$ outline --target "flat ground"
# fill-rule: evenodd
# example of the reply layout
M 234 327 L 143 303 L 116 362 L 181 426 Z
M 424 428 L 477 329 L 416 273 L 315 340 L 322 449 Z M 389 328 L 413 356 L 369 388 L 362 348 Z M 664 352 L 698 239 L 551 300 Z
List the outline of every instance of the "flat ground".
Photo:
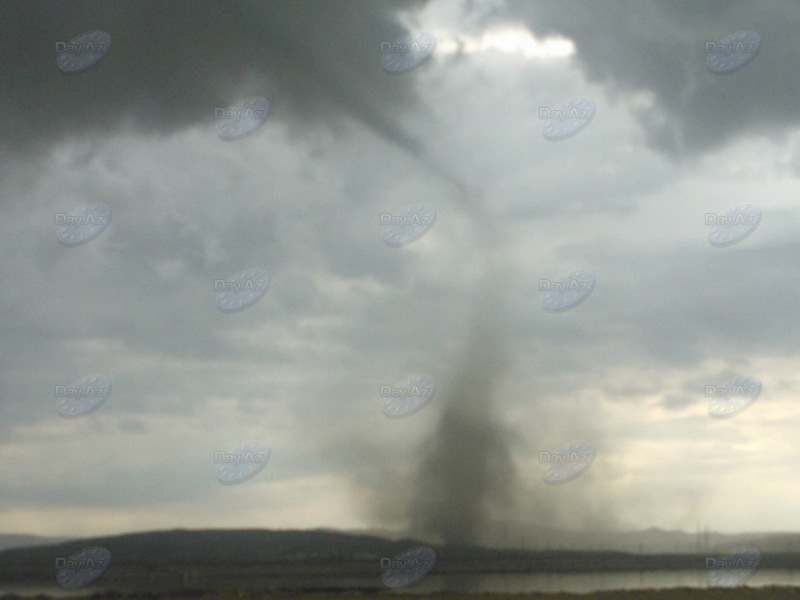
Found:
M 83 597 L 92 600 L 186 600 L 190 597 L 200 600 L 365 600 L 369 598 L 376 598 L 382 600 L 800 600 L 800 588 L 782 587 L 763 587 L 759 588 L 742 587 L 729 589 L 717 588 L 699 589 L 683 588 L 663 590 L 646 590 L 599 592 L 589 594 L 545 593 L 515 594 L 452 594 L 446 593 L 424 594 L 381 592 L 373 594 L 363 593 L 316 593 L 294 592 L 265 593 L 245 592 L 226 592 L 183 594 L 158 596 L 149 594 L 101 594 L 96 593 Z M 79 600 L 79 596 L 70 596 L 69 600 Z M 37 596 L 37 600 L 42 600 L 47 597 Z M 20 599 L 19 595 L 12 598 Z
M 784 588 L 780 587 L 760 588 L 744 588 L 734 589 L 687 589 L 600 592 L 591 594 L 552 594 L 542 593 L 520 594 L 426 594 L 418 595 L 411 593 L 380 593 L 372 595 L 358 594 L 322 594 L 285 593 L 260 596 L 261 600 L 362 600 L 371 597 L 383 600 L 800 600 L 800 588 Z M 208 596 L 204 600 L 233 600 L 237 598 L 236 594 L 228 596 Z M 256 596 L 251 596 L 248 600 L 256 600 Z

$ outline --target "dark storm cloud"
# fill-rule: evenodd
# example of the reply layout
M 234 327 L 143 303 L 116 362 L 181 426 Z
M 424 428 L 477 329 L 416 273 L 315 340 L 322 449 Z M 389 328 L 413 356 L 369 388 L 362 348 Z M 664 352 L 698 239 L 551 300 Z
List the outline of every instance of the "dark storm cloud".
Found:
M 7 41 L 0 62 L 0 77 L 4 90 L 0 105 L 3 150 L 18 153 L 44 149 L 70 136 L 110 134 L 122 118 L 140 131 L 166 135 L 192 125 L 213 121 L 214 107 L 225 106 L 243 95 L 264 94 L 272 101 L 271 119 L 285 120 L 296 133 L 316 121 L 337 125 L 347 115 L 406 150 L 416 151 L 415 143 L 393 124 L 403 108 L 414 104 L 413 77 L 391 77 L 380 68 L 379 41 L 396 38 L 404 31 L 396 22 L 396 10 L 420 7 L 423 1 L 374 3 L 361 0 L 251 2 L 144 2 L 3 2 L 0 29 Z M 164 199 L 158 179 L 141 175 L 132 164 L 132 147 L 98 152 L 92 143 L 83 143 L 64 168 L 97 174 L 79 186 L 59 188 L 66 211 L 68 198 L 93 196 L 114 205 L 113 235 L 103 240 L 105 256 L 113 256 L 124 264 L 124 282 L 106 292 L 107 310 L 93 319 L 76 319 L 128 339 L 135 347 L 157 345 L 170 353 L 230 356 L 236 352 L 230 345 L 214 340 L 193 325 L 217 316 L 205 306 L 212 278 L 230 276 L 242 262 L 261 263 L 268 242 L 271 268 L 277 268 L 288 238 L 277 230 L 285 209 L 266 206 L 235 186 L 246 176 L 242 166 L 228 156 L 217 165 L 232 182 L 229 194 L 243 201 L 223 212 L 198 210 L 198 197 Z M 55 44 L 97 27 L 111 34 L 112 48 L 100 62 L 81 74 L 63 74 L 56 66 Z M 33 255 L 38 272 L 50 279 L 78 267 L 51 240 L 51 231 L 36 231 L 38 243 Z M 191 169 L 176 155 L 171 177 L 183 176 L 187 191 L 210 189 L 219 172 L 206 168 Z M 138 298 L 142 303 L 157 296 L 177 300 L 163 305 L 167 313 L 151 306 L 151 326 L 131 323 L 131 312 L 122 299 Z M 28 329 L 68 336 L 73 327 L 49 310 L 32 318 Z M 165 259 L 173 259 L 179 247 L 184 279 L 159 277 L 157 269 Z M 295 196 L 293 204 L 328 226 L 332 220 L 309 199 L 307 208 Z M 114 280 L 121 270 L 100 260 L 90 270 Z M 317 294 L 308 294 L 285 299 L 295 310 Z M 83 288 L 79 276 L 72 275 L 63 284 L 74 286 L 72 298 Z M 348 261 L 332 261 L 339 271 L 350 268 L 355 250 Z M 171 336 L 160 335 L 165 321 L 171 322 Z M 81 313 L 90 310 L 80 303 L 74 308 Z M 183 306 L 179 315 L 167 307 Z M 216 242 L 222 255 L 214 259 Z
M 800 122 L 796 100 L 800 91 L 800 8 L 795 1 L 777 0 L 756 3 L 745 0 L 713 0 L 701 2 L 667 0 L 655 1 L 613 0 L 601 3 L 582 0 L 566 4 L 536 0 L 529 2 L 507 2 L 507 15 L 523 20 L 538 38 L 560 33 L 576 43 L 576 60 L 589 81 L 608 85 L 616 93 L 650 92 L 655 98 L 655 106 L 636 109 L 635 116 L 644 127 L 651 144 L 676 156 L 713 150 L 734 139 L 749 135 L 767 135 L 779 138 Z M 705 44 L 745 28 L 761 34 L 762 49 L 753 61 L 738 71 L 723 76 L 711 72 L 706 65 Z
M 0 32 L 4 40 L 0 69 L 3 92 L 0 102 L 0 126 L 4 147 L 19 151 L 41 148 L 65 135 L 110 132 L 121 117 L 130 117 L 140 130 L 166 134 L 197 123 L 213 121 L 214 107 L 223 107 L 245 95 L 265 95 L 271 102 L 272 118 L 292 117 L 296 125 L 348 115 L 409 150 L 415 145 L 394 123 L 395 114 L 414 100 L 408 77 L 392 78 L 382 71 L 379 60 L 380 41 L 395 39 L 404 32 L 395 19 L 395 11 L 420 6 L 425 0 L 378 2 L 363 0 L 277 0 L 268 2 L 178 1 L 137 0 L 66 2 L 45 0 L 41 2 L 4 2 L 0 8 Z M 55 44 L 94 29 L 102 29 L 112 36 L 111 50 L 100 62 L 84 72 L 69 75 L 56 68 Z
M 413 104 L 412 77 L 390 77 L 379 68 L 379 41 L 397 38 L 404 31 L 393 21 L 395 9 L 423 3 L 324 2 L 276 2 L 78 3 L 11 4 L 5 7 L 8 39 L 14 40 L 1 66 L 9 89 L 0 108 L 6 115 L 5 143 L 15 149 L 39 150 L 72 135 L 111 133 L 122 118 L 140 131 L 165 135 L 212 119 L 214 107 L 226 105 L 243 95 L 262 94 L 272 100 L 271 118 L 289 117 L 290 132 L 317 120 L 337 125 L 345 115 L 412 154 L 420 157 L 422 150 L 398 126 L 400 110 Z M 175 201 L 156 207 L 157 220 L 136 201 L 115 212 L 116 237 L 104 239 L 105 250 L 88 274 L 112 278 L 124 262 L 126 281 L 137 291 L 111 290 L 104 298 L 121 309 L 107 311 L 93 323 L 134 349 L 156 346 L 170 356 L 199 355 L 243 359 L 232 347 L 201 333 L 192 333 L 192 323 L 219 318 L 207 304 L 200 281 L 211 281 L 209 237 L 220 237 L 226 225 L 207 213 L 194 220 L 180 210 L 185 204 Z M 497 307 L 479 305 L 464 361 L 455 368 L 454 392 L 447 395 L 442 421 L 423 449 L 421 472 L 407 481 L 416 483 L 422 510 L 411 518 L 421 532 L 451 541 L 474 542 L 502 496 L 511 496 L 513 471 L 504 427 L 494 414 L 492 395 L 502 364 L 503 339 L 494 321 L 485 322 L 483 315 Z M 111 51 L 101 62 L 81 74 L 67 75 L 56 69 L 54 44 L 93 29 L 103 29 L 113 37 Z M 239 259 L 263 255 L 264 241 L 277 237 L 275 211 L 257 218 L 236 219 L 237 242 Z M 449 174 L 446 167 L 430 159 L 418 165 L 452 187 L 463 207 L 479 222 L 483 199 Z M 124 297 L 146 303 L 148 298 L 161 298 L 165 313 L 151 307 L 148 326 L 126 314 Z M 184 279 L 157 277 L 158 258 L 173 255 L 175 245 L 181 249 Z M 59 260 L 60 248 L 51 247 L 37 255 L 38 268 L 52 275 L 65 270 L 65 260 Z M 72 161 L 76 168 L 91 169 L 106 161 L 90 148 Z M 132 196 L 157 197 L 159 188 L 137 180 L 126 187 Z M 343 445 L 345 456 L 360 455 L 368 443 L 355 435 Z M 498 241 L 496 231 L 480 240 L 482 249 L 492 254 Z M 142 409 L 121 392 L 114 399 L 132 409 Z M 504 288 L 486 277 L 481 293 Z M 73 297 L 80 295 L 81 282 L 73 275 Z M 356 479 L 372 479 L 372 470 L 365 474 L 354 468 Z M 259 359 L 274 363 L 278 357 L 261 354 Z M 159 333 L 167 321 L 173 336 Z M 115 265 L 103 264 L 103 257 L 115 257 Z M 187 275 L 203 275 L 192 284 Z M 444 485 L 429 490 L 430 482 Z M 492 231 L 483 222 L 481 232 Z M 486 274 L 496 270 L 487 263 Z

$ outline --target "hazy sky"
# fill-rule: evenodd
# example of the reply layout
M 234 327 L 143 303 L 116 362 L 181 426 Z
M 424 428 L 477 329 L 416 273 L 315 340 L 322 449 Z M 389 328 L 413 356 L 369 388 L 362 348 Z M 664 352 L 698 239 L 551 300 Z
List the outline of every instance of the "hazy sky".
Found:
M 793 1 L 658 1 L 548 2 L 507 0 L 194 2 L 4 2 L 0 7 L 1 52 L 0 149 L 2 359 L 0 363 L 0 531 L 77 536 L 179 527 L 380 528 L 442 535 L 444 514 L 472 503 L 473 538 L 495 518 L 574 528 L 695 528 L 698 522 L 718 531 L 800 530 L 798 417 L 800 314 L 800 213 L 795 206 L 800 172 L 800 8 Z M 54 389 L 94 372 L 111 378 L 112 394 L 101 408 L 77 420 L 59 417 Z M 254 134 L 231 143 L 217 138 L 214 109 L 257 94 L 270 100 L 270 117 Z M 224 314 L 215 304 L 214 282 L 248 268 L 262 268 L 272 276 L 268 293 L 245 311 Z M 379 391 L 418 372 L 436 378 L 437 394 L 427 407 L 404 420 L 385 417 Z M 111 225 L 93 241 L 72 248 L 59 244 L 54 215 L 99 201 L 112 208 Z M 597 458 L 582 476 L 556 487 L 543 482 L 538 451 L 559 449 L 575 439 L 594 443 Z M 424 237 L 399 249 L 383 243 L 380 216 L 419 201 L 436 206 L 436 223 Z M 763 47 L 751 62 L 732 74 L 714 74 L 706 64 L 705 44 L 742 29 L 760 33 Z M 762 209 L 762 222 L 749 238 L 724 249 L 709 244 L 704 216 L 748 202 Z M 64 74 L 56 66 L 55 44 L 95 28 L 110 33 L 112 48 L 100 62 L 82 73 Z M 218 483 L 214 452 L 231 450 L 253 439 L 272 448 L 267 468 L 250 480 L 233 486 Z M 417 70 L 393 75 L 382 70 L 380 45 L 408 32 L 436 35 L 436 53 Z M 585 130 L 562 142 L 544 140 L 539 111 L 579 97 L 594 100 L 597 114 Z M 585 302 L 560 314 L 544 310 L 538 282 L 584 269 L 594 274 L 597 286 Z M 764 390 L 750 408 L 728 420 L 711 418 L 704 386 L 757 376 Z

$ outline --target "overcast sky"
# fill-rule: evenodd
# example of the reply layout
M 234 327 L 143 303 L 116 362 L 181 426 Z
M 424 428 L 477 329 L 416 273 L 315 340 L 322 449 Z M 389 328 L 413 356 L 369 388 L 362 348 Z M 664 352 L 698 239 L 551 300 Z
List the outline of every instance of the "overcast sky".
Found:
M 699 523 L 721 532 L 800 530 L 798 416 L 800 315 L 800 214 L 796 208 L 800 167 L 800 8 L 793 1 L 602 1 L 431 0 L 417 2 L 277 1 L 268 2 L 4 2 L 0 8 L 4 47 L 0 61 L 0 204 L 2 355 L 0 362 L 0 530 L 8 533 L 83 536 L 168 528 L 378 528 L 479 541 L 495 519 L 583 529 L 677 528 L 692 532 Z M 215 305 L 214 282 L 249 268 L 263 268 L 271 277 L 269 292 L 246 310 L 226 314 Z M 111 379 L 113 392 L 100 408 L 78 419 L 61 418 L 54 389 L 96 372 Z M 416 373 L 436 379 L 437 394 L 421 411 L 400 420 L 384 416 L 379 386 L 393 386 Z M 232 449 L 257 439 L 272 449 L 268 465 L 252 479 L 233 486 L 219 483 L 213 453 Z M 217 137 L 215 110 L 250 96 L 265 96 L 270 116 L 254 134 L 232 142 Z M 400 248 L 385 244 L 379 217 L 422 201 L 436 206 L 436 223 L 424 236 Z M 97 238 L 75 247 L 58 243 L 56 216 L 96 201 L 112 208 L 111 223 Z M 756 31 L 763 43 L 755 58 L 734 73 L 713 73 L 706 63 L 706 44 L 743 29 Z M 558 450 L 576 439 L 594 444 L 597 458 L 578 478 L 556 486 L 543 481 L 539 451 Z M 762 209 L 762 222 L 749 237 L 724 249 L 710 244 L 704 216 L 749 203 Z M 382 67 L 380 43 L 423 31 L 436 35 L 436 50 L 427 62 L 404 74 L 389 74 Z M 55 44 L 96 28 L 110 33 L 109 54 L 81 74 L 60 72 Z M 758 377 L 764 388 L 752 406 L 728 419 L 711 418 L 705 388 L 746 376 Z M 574 97 L 593 100 L 597 113 L 585 129 L 560 142 L 543 138 L 540 108 L 557 108 Z M 582 304 L 560 313 L 545 311 L 539 284 L 583 269 L 596 276 L 595 289 Z

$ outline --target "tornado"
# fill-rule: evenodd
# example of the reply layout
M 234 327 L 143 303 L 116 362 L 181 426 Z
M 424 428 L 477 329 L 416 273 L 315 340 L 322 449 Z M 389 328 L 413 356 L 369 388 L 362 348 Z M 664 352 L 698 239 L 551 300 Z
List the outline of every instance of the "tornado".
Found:
M 516 478 L 510 444 L 510 431 L 502 418 L 502 399 L 497 397 L 497 389 L 508 364 L 508 352 L 505 329 L 506 309 L 504 301 L 509 287 L 506 246 L 507 237 L 486 206 L 483 192 L 468 185 L 438 166 L 428 157 L 424 162 L 453 185 L 472 221 L 482 261 L 479 280 L 472 294 L 466 297 L 473 305 L 464 348 L 451 372 L 443 399 L 441 416 L 431 435 L 422 442 L 418 454 L 421 458 L 412 482 L 414 500 L 409 508 L 410 534 L 451 544 L 467 545 L 480 543 L 486 528 L 498 512 L 510 509 L 513 501 Z

